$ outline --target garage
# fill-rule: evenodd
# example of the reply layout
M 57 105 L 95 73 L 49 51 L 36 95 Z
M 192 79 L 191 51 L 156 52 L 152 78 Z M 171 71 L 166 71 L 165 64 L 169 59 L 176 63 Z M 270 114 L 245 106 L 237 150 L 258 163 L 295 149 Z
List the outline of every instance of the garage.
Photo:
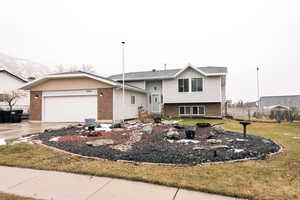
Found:
M 87 118 L 93 118 L 97 119 L 97 96 L 45 96 L 44 98 L 43 121 L 48 122 L 83 122 Z

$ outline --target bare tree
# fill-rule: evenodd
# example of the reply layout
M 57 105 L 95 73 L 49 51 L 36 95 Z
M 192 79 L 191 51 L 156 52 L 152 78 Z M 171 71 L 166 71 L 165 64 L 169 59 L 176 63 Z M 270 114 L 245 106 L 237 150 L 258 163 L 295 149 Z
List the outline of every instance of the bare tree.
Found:
M 0 98 L 1 98 L 0 100 L 8 104 L 9 108 L 10 113 L 11 112 L 19 99 L 24 96 L 25 96 L 25 93 L 21 91 L 17 90 L 14 91 L 6 92 L 2 94 L 1 94 Z
M 80 67 L 79 67 L 75 65 L 69 67 L 65 67 L 65 66 L 61 64 L 61 65 L 56 66 L 54 72 L 56 73 L 71 72 L 78 71 L 82 71 L 90 73 L 94 73 L 96 72 L 94 67 L 93 66 L 88 64 L 84 64 Z

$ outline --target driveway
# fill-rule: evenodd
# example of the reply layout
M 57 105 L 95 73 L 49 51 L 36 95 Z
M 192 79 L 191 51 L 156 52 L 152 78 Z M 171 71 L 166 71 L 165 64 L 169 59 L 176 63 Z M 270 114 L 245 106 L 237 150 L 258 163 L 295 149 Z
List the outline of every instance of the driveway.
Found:
M 1 123 L 0 126 L 0 139 L 6 139 L 17 138 L 26 135 L 35 133 L 42 132 L 46 129 L 51 128 L 57 128 L 65 126 L 70 124 L 72 123 L 42 123 L 23 121 L 25 122 L 19 123 Z

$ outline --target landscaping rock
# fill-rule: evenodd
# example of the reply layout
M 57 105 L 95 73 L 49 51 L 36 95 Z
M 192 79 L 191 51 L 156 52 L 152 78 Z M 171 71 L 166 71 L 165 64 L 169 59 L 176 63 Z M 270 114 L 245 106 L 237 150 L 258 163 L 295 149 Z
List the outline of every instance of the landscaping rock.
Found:
M 211 130 L 213 135 L 224 134 L 225 132 L 224 128 L 221 126 L 215 125 L 217 126 L 213 126 Z
M 148 126 L 143 127 L 143 132 L 147 134 L 151 134 L 152 133 L 152 129 L 153 129 L 151 125 L 146 125 Z
M 229 146 L 225 145 L 212 145 L 214 146 L 209 146 L 208 149 L 213 149 L 226 148 L 231 148 Z
M 176 140 L 180 139 L 180 133 L 174 129 L 169 129 L 169 130 L 166 134 L 166 136 L 167 138 L 172 140 Z
M 111 129 L 122 128 L 122 124 L 120 123 L 115 123 L 110 126 Z
M 266 139 L 262 139 L 262 142 L 266 144 L 268 144 L 273 143 L 271 141 Z
M 95 147 L 106 145 L 110 145 L 114 144 L 114 141 L 110 139 L 97 139 L 99 140 L 95 140 L 86 142 L 87 145 Z
M 197 140 L 183 139 L 181 140 L 179 140 L 175 143 L 186 144 L 196 144 L 200 142 Z
M 207 142 L 213 144 L 217 144 L 222 143 L 222 140 L 218 139 L 208 139 Z
M 175 123 L 174 128 L 179 129 L 184 129 L 186 128 L 182 125 L 180 124 L 176 124 Z

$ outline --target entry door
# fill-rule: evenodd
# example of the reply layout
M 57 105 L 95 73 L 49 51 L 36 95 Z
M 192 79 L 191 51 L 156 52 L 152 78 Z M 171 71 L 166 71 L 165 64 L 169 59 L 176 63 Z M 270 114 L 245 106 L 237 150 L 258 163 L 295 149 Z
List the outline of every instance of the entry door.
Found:
M 160 112 L 160 100 L 159 95 L 152 95 L 153 103 L 153 110 L 151 111 L 156 112 Z

